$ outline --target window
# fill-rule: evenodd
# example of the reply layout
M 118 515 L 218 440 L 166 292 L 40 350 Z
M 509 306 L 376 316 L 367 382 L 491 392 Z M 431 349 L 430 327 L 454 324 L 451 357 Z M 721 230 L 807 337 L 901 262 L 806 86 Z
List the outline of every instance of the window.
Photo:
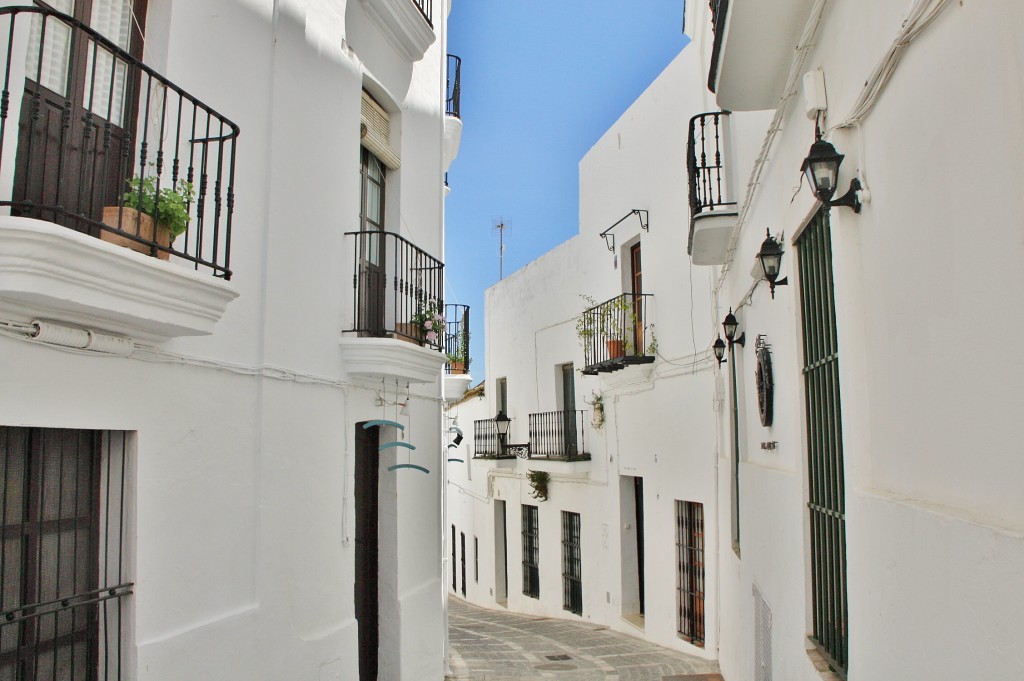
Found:
M 677 620 L 677 630 L 681 638 L 703 647 L 705 638 L 704 623 L 704 535 L 703 504 L 676 500 Z
M 563 609 L 582 616 L 583 607 L 582 598 L 581 555 L 581 531 L 580 514 L 572 512 L 562 511 L 562 565 L 563 587 Z
M 507 389 L 507 378 L 499 378 L 496 382 L 497 411 L 504 412 L 507 416 L 508 412 Z
M 461 578 L 462 582 L 461 593 L 465 598 L 467 592 L 466 583 L 466 540 L 465 533 L 460 533 L 461 555 Z
M 533 598 L 539 598 L 539 515 L 537 506 L 529 505 L 522 505 L 523 594 Z
M 801 306 L 803 325 L 804 367 L 809 485 L 808 503 L 810 532 L 813 628 L 812 639 L 834 667 L 846 671 L 848 656 L 848 637 L 843 446 L 841 424 L 838 355 L 828 210 L 824 209 L 817 214 L 798 240 Z
M 478 537 L 474 536 L 474 579 L 475 583 L 479 583 L 479 546 Z
M 456 528 L 453 523 L 451 526 L 451 563 L 452 587 L 452 591 L 457 591 L 457 584 L 456 563 L 457 557 L 456 532 Z
M 0 679 L 120 679 L 122 638 L 125 634 L 124 601 L 134 585 L 128 580 L 124 552 L 127 450 L 125 434 L 83 430 L 0 427 L 0 506 L 3 510 L 0 609 Z

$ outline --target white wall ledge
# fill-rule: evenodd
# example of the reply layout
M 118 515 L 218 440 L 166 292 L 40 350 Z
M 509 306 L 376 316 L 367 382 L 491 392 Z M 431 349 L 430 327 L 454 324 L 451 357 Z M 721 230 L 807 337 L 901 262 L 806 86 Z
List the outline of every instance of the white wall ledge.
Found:
M 361 0 L 369 17 L 379 29 L 390 44 L 405 58 L 412 62 L 421 61 L 427 49 L 436 40 L 433 29 L 411 0 Z
M 0 313 L 19 319 L 41 319 L 69 323 L 155 342 L 182 336 L 210 335 L 231 301 L 239 294 L 224 280 L 173 263 L 159 260 L 46 221 L 20 217 L 0 216 Z

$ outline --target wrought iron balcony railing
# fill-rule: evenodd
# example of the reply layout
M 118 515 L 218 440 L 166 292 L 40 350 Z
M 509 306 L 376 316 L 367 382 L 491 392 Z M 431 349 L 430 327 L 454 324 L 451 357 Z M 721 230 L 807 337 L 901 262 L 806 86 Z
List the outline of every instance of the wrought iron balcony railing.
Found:
M 493 459 L 507 459 L 516 458 L 516 453 L 507 446 L 503 446 L 499 439 L 496 423 L 493 419 L 474 420 L 474 458 Z
M 455 55 L 449 54 L 447 58 L 446 104 L 446 115 L 461 118 L 461 110 L 460 106 L 461 92 L 461 58 Z
M 585 448 L 585 412 L 579 409 L 529 414 L 529 459 L 542 458 L 564 460 L 590 460 L 590 455 Z
M 691 218 L 703 212 L 719 210 L 735 211 L 737 203 L 731 193 L 732 189 L 727 181 L 724 158 L 725 154 L 724 137 L 725 122 L 729 115 L 726 111 L 697 114 L 690 119 L 687 146 L 687 165 L 689 181 L 689 199 Z
M 467 374 L 471 363 L 470 346 L 469 306 L 458 304 L 447 304 L 445 308 L 445 316 L 446 330 L 442 349 L 447 355 L 449 360 L 445 371 L 450 374 Z
M 8 206 L 12 215 L 41 219 L 166 260 L 171 257 L 229 280 L 236 143 L 239 127 L 147 66 L 123 48 L 76 19 L 44 7 L 18 6 L 0 8 L 0 43 L 6 40 L 6 61 L 0 101 L 0 176 L 14 178 L 10 185 L 0 186 L 0 206 Z M 27 44 L 27 54 L 14 48 Z
M 441 350 L 447 334 L 444 318 L 443 285 L 443 263 L 395 233 L 378 231 L 362 231 L 345 233 L 354 243 L 353 294 L 353 327 L 350 332 L 367 337 L 393 337 Z
M 411 0 L 412 4 L 419 10 L 421 14 L 430 26 L 433 27 L 432 20 L 432 0 Z
M 578 321 L 578 335 L 584 348 L 584 374 L 588 375 L 619 370 L 633 364 L 652 363 L 655 358 L 655 342 L 651 321 L 648 315 L 647 304 L 650 294 L 626 293 L 585 310 Z
M 714 36 L 711 58 L 709 63 L 708 90 L 715 93 L 717 84 L 717 74 L 721 50 L 723 45 L 725 29 L 728 12 L 729 0 L 709 0 L 711 19 Z

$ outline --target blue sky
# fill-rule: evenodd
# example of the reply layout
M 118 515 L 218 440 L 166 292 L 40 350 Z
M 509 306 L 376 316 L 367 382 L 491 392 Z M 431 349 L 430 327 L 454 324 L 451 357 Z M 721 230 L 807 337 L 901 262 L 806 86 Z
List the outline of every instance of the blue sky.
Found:
M 505 276 L 578 233 L 578 161 L 683 48 L 683 0 L 455 0 L 449 20 L 449 52 L 462 57 L 462 118 L 464 126 L 459 154 L 448 173 L 452 192 L 446 200 L 446 270 L 448 285 L 445 302 L 471 305 L 471 373 L 476 380 L 484 378 L 483 291 L 499 279 L 499 241 L 493 224 L 500 218 L 511 227 L 505 232 Z

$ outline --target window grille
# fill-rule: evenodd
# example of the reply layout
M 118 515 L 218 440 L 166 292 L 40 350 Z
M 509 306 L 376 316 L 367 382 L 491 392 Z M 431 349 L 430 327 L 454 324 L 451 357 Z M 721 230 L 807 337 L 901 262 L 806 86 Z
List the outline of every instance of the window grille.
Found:
M 803 334 L 809 489 L 808 502 L 810 530 L 813 628 L 812 639 L 836 670 L 845 674 L 848 657 L 845 518 L 845 505 L 838 355 L 829 223 L 827 209 L 819 212 L 798 240 L 801 303 Z
M 582 616 L 583 609 L 581 567 L 581 531 L 580 514 L 572 512 L 562 511 L 562 565 L 563 587 L 563 609 Z
M 703 646 L 705 641 L 704 608 L 705 583 L 704 566 L 704 531 L 703 504 L 676 500 L 677 591 L 677 630 L 680 636 L 698 646 Z
M 523 587 L 523 594 L 533 598 L 539 598 L 539 515 L 537 506 L 529 505 L 522 505 Z
M 479 583 L 479 546 L 478 537 L 474 536 L 474 579 L 475 583 Z
M 465 598 L 467 592 L 466 581 L 466 540 L 465 533 L 460 533 L 461 553 L 461 578 L 462 582 L 461 593 Z
M 452 588 L 452 592 L 457 591 L 457 577 L 455 565 L 457 557 L 456 553 L 457 549 L 456 544 L 456 528 L 453 523 L 451 526 L 451 564 Z
M 116 681 L 122 678 L 122 642 L 128 634 L 124 604 L 133 587 L 127 576 L 125 533 L 128 455 L 124 432 L 7 427 L 0 427 L 0 507 L 2 511 L 0 569 L 0 681 L 33 681 L 71 679 Z

